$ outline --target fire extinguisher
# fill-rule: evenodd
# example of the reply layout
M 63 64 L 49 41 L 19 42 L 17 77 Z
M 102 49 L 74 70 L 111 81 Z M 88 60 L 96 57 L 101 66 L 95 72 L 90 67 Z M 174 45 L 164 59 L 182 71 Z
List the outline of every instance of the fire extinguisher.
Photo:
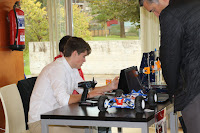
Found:
M 19 1 L 16 1 L 14 5 L 12 10 L 9 12 L 8 16 L 10 31 L 10 43 L 9 47 L 11 50 L 15 50 L 22 51 L 25 47 L 25 29 L 24 12 L 21 10 L 20 3 Z

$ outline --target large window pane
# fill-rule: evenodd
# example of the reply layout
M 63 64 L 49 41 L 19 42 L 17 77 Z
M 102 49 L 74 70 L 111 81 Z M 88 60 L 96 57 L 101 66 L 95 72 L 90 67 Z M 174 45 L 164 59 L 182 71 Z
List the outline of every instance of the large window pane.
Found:
M 132 66 L 139 66 L 141 61 L 141 44 L 139 38 L 139 29 L 140 25 L 139 10 L 139 6 L 137 5 L 137 1 L 119 0 L 73 0 L 73 30 L 74 36 L 82 37 L 89 43 L 92 49 L 92 54 L 85 58 L 87 60 L 82 67 L 83 71 L 86 76 L 86 80 L 88 76 L 90 80 L 93 76 L 97 77 L 100 82 L 99 86 L 101 85 L 105 85 L 107 78 L 112 78 L 116 75 L 119 75 L 120 70 Z M 103 77 L 99 75 L 105 75 Z
M 49 41 L 49 27 L 47 11 L 47 5 L 45 0 L 21 0 L 21 8 L 24 12 L 25 16 L 25 47 L 26 47 L 24 51 L 24 59 L 25 66 L 24 68 L 26 76 L 32 74 L 30 73 L 29 54 L 29 42 L 40 42 Z

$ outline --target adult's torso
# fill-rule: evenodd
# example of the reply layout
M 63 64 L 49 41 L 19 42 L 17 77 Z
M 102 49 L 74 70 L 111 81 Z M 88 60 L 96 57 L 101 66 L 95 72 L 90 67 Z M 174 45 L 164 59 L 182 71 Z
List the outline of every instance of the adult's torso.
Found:
M 173 15 L 173 19 L 175 19 L 179 21 L 183 30 L 181 41 L 181 57 L 180 68 L 180 72 L 177 91 L 175 93 L 175 110 L 182 110 L 196 95 L 200 93 L 200 1 L 194 1 L 186 1 L 186 3 L 182 4 L 174 4 L 169 5 L 165 10 L 164 8 L 163 12 Z M 171 20 L 171 24 L 175 21 Z

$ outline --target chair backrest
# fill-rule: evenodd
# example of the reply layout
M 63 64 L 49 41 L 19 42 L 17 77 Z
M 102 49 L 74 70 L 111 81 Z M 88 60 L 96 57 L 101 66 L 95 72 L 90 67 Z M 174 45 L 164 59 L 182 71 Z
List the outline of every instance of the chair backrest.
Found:
M 28 123 L 27 125 L 28 119 L 29 104 L 31 95 L 35 82 L 37 78 L 38 77 L 32 77 L 30 78 L 18 81 L 17 86 L 21 97 L 24 110 L 25 117 L 26 129 L 28 129 Z
M 1 88 L 0 89 L 0 99 L 1 99 L 4 111 L 6 123 L 6 132 L 4 133 L 20 133 L 25 131 L 25 120 L 23 107 L 20 95 L 17 87 L 16 84 L 12 84 L 10 85 L 5 86 Z

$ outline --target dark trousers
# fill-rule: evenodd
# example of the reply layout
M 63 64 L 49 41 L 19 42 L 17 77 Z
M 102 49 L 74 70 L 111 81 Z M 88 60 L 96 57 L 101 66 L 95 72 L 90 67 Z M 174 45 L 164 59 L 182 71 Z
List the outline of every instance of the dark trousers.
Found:
M 111 128 L 109 127 L 98 127 L 98 133 L 111 133 Z
M 187 133 L 200 133 L 200 94 L 198 94 L 185 108 L 181 111 L 182 115 L 187 131 Z

